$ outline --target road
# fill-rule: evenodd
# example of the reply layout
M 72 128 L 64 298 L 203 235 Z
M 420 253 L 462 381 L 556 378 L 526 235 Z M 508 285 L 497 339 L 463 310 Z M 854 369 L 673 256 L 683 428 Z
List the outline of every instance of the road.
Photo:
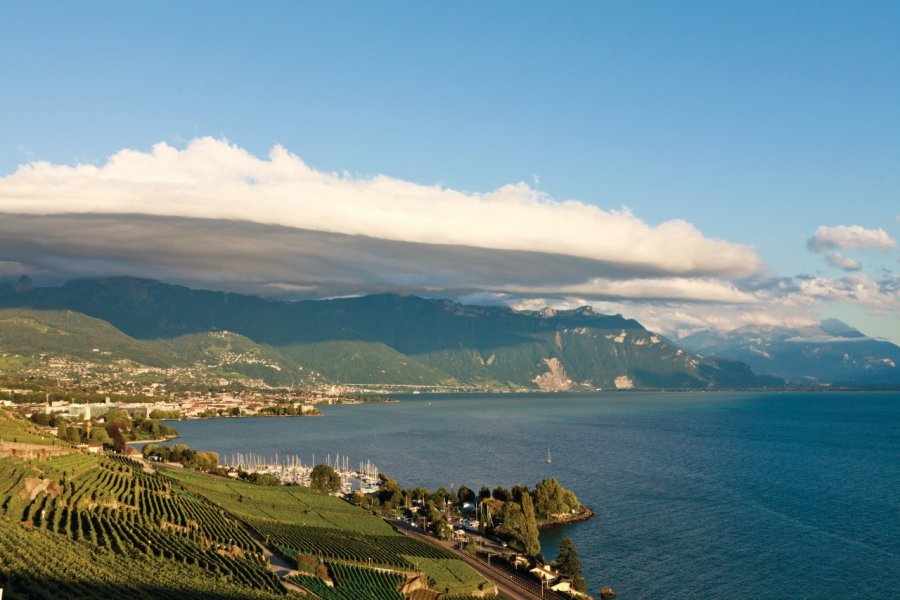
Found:
M 389 520 L 401 533 L 428 543 L 439 546 L 451 552 L 470 566 L 486 579 L 497 586 L 499 593 L 507 600 L 533 600 L 542 598 L 552 600 L 570 600 L 550 590 L 542 590 L 540 585 L 534 580 L 517 572 L 504 563 L 491 564 L 486 560 L 455 549 L 452 543 L 438 540 L 432 536 L 421 533 L 405 522 L 396 520 Z

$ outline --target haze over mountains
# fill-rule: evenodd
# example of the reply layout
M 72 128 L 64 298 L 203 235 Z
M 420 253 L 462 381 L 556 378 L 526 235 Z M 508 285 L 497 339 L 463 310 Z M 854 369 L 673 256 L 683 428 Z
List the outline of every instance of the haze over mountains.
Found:
M 567 390 L 571 389 L 752 387 L 777 384 L 777 380 L 757 376 L 745 365 L 735 361 L 699 357 L 627 318 L 597 314 L 587 307 L 571 310 L 516 311 L 502 306 L 467 306 L 450 301 L 386 294 L 343 299 L 290 302 L 274 301 L 251 296 L 196 290 L 142 279 L 113 278 L 97 280 L 74 280 L 60 287 L 39 288 L 23 278 L 16 286 L 0 285 L 0 303 L 7 315 L 0 319 L 0 339 L 9 351 L 78 353 L 90 355 L 96 346 L 115 347 L 122 356 L 141 361 L 184 363 L 210 354 L 211 348 L 227 343 L 262 358 L 254 363 L 255 374 L 275 383 L 306 382 L 311 372 L 332 383 L 458 387 L 462 388 Z M 37 337 L 33 332 L 52 326 L 58 335 Z M 22 334 L 23 321 L 31 336 Z
M 827 319 L 814 326 L 799 328 L 777 327 L 743 327 L 724 334 L 706 330 L 678 340 L 684 347 L 700 354 L 721 356 L 746 363 L 759 373 L 768 373 L 798 384 L 834 383 L 859 386 L 900 385 L 900 348 L 891 342 L 869 338 L 859 331 L 837 320 Z

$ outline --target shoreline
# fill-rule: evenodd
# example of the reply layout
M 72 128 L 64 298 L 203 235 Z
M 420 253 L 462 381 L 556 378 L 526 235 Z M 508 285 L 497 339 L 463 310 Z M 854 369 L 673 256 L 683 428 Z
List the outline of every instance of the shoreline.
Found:
M 166 442 L 177 439 L 181 436 L 176 435 L 157 439 L 145 440 L 131 440 L 125 441 L 126 445 L 139 444 L 159 443 Z
M 580 505 L 582 506 L 573 513 L 570 513 L 550 519 L 539 521 L 537 524 L 538 529 L 545 529 L 573 524 L 587 521 L 595 517 L 596 513 L 589 507 L 585 505 Z

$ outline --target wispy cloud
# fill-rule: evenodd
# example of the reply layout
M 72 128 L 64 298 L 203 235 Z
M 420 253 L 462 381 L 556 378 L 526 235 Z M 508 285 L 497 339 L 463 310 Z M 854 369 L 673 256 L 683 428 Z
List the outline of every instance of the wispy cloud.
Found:
M 852 258 L 843 255 L 837 252 L 826 254 L 825 258 L 826 262 L 830 265 L 848 272 L 861 270 L 862 266 L 860 262 Z
M 845 249 L 864 250 L 873 249 L 888 250 L 896 246 L 896 241 L 883 229 L 867 229 L 858 225 L 845 226 L 840 225 L 834 227 L 820 226 L 808 241 L 807 246 L 812 252 L 823 252 L 836 249 Z

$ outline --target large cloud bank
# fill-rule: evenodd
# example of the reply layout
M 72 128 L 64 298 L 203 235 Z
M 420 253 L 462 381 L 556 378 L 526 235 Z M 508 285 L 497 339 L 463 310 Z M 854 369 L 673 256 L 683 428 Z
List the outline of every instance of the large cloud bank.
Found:
M 272 149 L 266 161 L 236 146 L 217 139 L 201 137 L 182 150 L 160 142 L 149 152 L 122 150 L 102 165 L 61 166 L 42 162 L 27 164 L 0 182 L 0 204 L 5 212 L 28 214 L 90 213 L 99 214 L 135 213 L 144 215 L 233 220 L 397 241 L 553 253 L 613 263 L 651 272 L 692 275 L 738 275 L 753 272 L 760 264 L 753 250 L 744 246 L 708 239 L 689 223 L 677 220 L 651 227 L 626 211 L 608 211 L 577 201 L 558 202 L 523 184 L 508 185 L 488 194 L 467 193 L 379 176 L 366 179 L 317 171 L 279 145 Z
M 873 281 L 860 272 L 837 279 L 766 279 L 753 248 L 708 238 L 685 220 L 649 225 L 627 210 L 606 210 L 577 200 L 558 201 L 520 182 L 488 193 L 470 193 L 379 176 L 361 177 L 317 171 L 278 145 L 263 159 L 222 140 L 201 137 L 181 149 L 160 143 L 147 152 L 121 150 L 102 164 L 59 165 L 35 161 L 0 179 L 0 278 L 28 274 L 50 283 L 74 277 L 124 275 L 149 277 L 200 287 L 289 298 L 334 296 L 389 291 L 505 303 L 516 306 L 594 304 L 598 309 L 631 315 L 664 332 L 689 331 L 711 326 L 724 329 L 746 323 L 808 323 L 811 311 L 827 302 L 852 302 L 883 313 L 900 308 L 900 292 L 895 280 Z M 816 251 L 891 247 L 894 241 L 883 231 L 844 226 L 818 229 L 809 246 Z M 829 259 L 838 267 L 852 271 L 859 266 L 837 253 Z

